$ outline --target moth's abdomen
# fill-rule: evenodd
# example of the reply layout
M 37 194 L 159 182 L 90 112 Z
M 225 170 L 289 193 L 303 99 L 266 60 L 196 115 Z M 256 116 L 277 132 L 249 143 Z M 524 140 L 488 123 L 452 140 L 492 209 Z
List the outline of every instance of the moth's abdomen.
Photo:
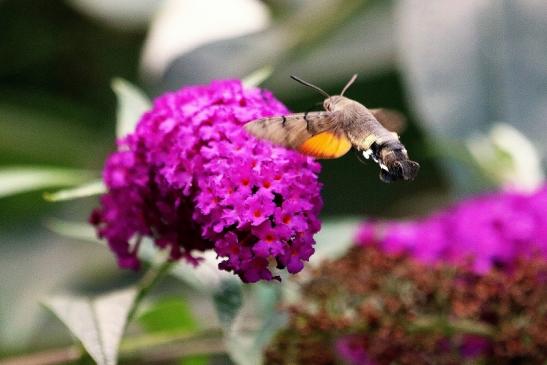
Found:
M 407 151 L 403 145 L 397 140 L 392 140 L 376 146 L 378 161 L 381 167 L 380 179 L 385 182 L 391 182 L 397 180 L 414 180 L 418 173 L 420 166 L 417 162 L 410 160 L 408 157 Z
M 417 162 L 408 159 L 404 160 L 397 161 L 387 166 L 387 170 L 382 169 L 380 173 L 380 179 L 387 183 L 398 180 L 403 180 L 408 181 L 414 180 L 418 173 L 420 166 Z
M 372 144 L 368 150 L 361 152 L 366 159 L 371 158 L 378 163 L 381 169 L 379 176 L 381 180 L 388 183 L 398 180 L 406 180 L 404 181 L 414 180 L 419 170 L 420 166 L 418 163 L 409 159 L 405 148 L 398 140 L 394 138 L 387 141 L 380 142 L 376 141 Z

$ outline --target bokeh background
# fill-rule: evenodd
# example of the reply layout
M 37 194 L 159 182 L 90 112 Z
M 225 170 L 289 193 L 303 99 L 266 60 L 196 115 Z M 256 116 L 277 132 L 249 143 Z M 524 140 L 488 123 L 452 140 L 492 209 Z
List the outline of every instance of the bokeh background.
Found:
M 111 88 L 112 78 L 121 77 L 140 87 L 151 97 L 187 84 L 206 83 L 214 79 L 242 78 L 264 67 L 271 67 L 271 76 L 262 84 L 295 112 L 319 108 L 320 96 L 289 79 L 293 73 L 335 94 L 355 72 L 360 77 L 346 95 L 372 107 L 384 107 L 401 111 L 409 118 L 402 139 L 412 157 L 423 166 L 414 183 L 383 184 L 378 178 L 377 166 L 360 164 L 352 152 L 338 160 L 322 162 L 324 229 L 318 240 L 335 236 L 350 239 L 356 218 L 369 217 L 404 217 L 424 215 L 459 197 L 508 185 L 530 190 L 542 182 L 547 147 L 547 2 L 536 0 L 365 0 L 115 0 L 76 0 L 56 1 L 0 0 L 0 186 L 6 191 L 32 185 L 33 174 L 8 175 L 15 168 L 51 167 L 83 176 L 99 177 L 104 158 L 115 146 L 116 98 Z M 0 355 L 36 350 L 68 342 L 68 337 L 60 324 L 38 304 L 49 293 L 70 288 L 91 292 L 133 281 L 139 274 L 120 271 L 106 248 L 56 233 L 63 222 L 85 222 L 97 199 L 93 198 L 54 204 L 43 201 L 42 192 L 56 190 L 54 182 L 45 188 L 36 183 L 36 189 L 2 197 L 0 205 Z M 213 312 L 196 296 L 189 296 L 189 304 L 205 319 Z M 186 292 L 184 285 L 166 282 L 164 290 L 173 296 Z M 84 225 L 76 234 L 87 238 Z M 62 179 L 57 185 L 71 185 Z

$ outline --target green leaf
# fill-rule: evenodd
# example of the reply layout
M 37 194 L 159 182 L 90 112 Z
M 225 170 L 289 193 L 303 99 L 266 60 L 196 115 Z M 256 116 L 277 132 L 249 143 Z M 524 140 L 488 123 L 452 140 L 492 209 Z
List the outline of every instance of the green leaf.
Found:
M 284 314 L 278 311 L 277 307 L 281 298 L 281 284 L 271 284 L 259 283 L 246 288 L 242 302 L 235 315 L 229 322 L 229 327 L 225 328 L 225 345 L 230 358 L 236 363 L 240 365 L 250 365 L 262 363 L 263 350 L 277 330 L 287 322 Z
M 466 145 L 476 165 L 484 175 L 500 186 L 509 186 L 526 191 L 533 191 L 539 188 L 545 179 L 541 164 L 541 158 L 538 151 L 529 139 L 509 124 L 501 123 L 496 123 L 487 134 L 477 134 L 466 141 Z
M 353 246 L 355 233 L 362 219 L 362 217 L 348 216 L 346 217 L 325 219 L 322 223 L 321 229 L 315 236 L 316 243 L 314 256 L 313 256 L 309 265 L 317 265 L 325 259 L 334 259 L 341 256 L 346 253 L 349 248 Z
M 196 290 L 203 293 L 212 294 L 221 286 L 224 281 L 231 280 L 235 280 L 234 275 L 218 268 L 219 259 L 214 251 L 208 251 L 199 256 L 203 259 L 198 266 L 194 267 L 185 263 L 176 264 L 171 272 L 174 277 L 184 282 Z M 144 240 L 141 246 L 141 257 L 146 260 L 150 260 L 156 250 L 149 241 Z
M 280 284 L 261 283 L 246 287 L 245 296 L 242 292 L 242 286 L 226 283 L 214 294 L 214 301 L 218 315 L 225 329 L 226 347 L 231 359 L 238 364 L 247 365 L 261 363 L 263 350 L 278 330 L 285 324 L 287 319 L 286 314 L 277 309 L 282 297 L 288 298 L 289 294 L 294 295 L 295 289 L 290 287 L 291 283 L 286 280 Z M 344 253 L 353 243 L 353 236 L 360 220 L 355 217 L 347 217 L 343 219 L 329 220 L 324 222 L 322 230 L 316 237 L 317 243 L 313 263 L 317 263 L 325 259 L 337 257 Z
M 78 339 L 89 354 L 99 365 L 116 365 L 119 345 L 126 326 L 128 313 L 135 299 L 137 290 L 132 287 L 113 292 L 93 298 L 70 295 L 56 296 L 48 299 L 45 304 L 69 329 Z
M 90 128 L 101 113 L 92 108 L 82 107 L 78 103 L 70 102 L 60 97 L 40 93 L 38 94 L 12 90 L 7 93 L 2 93 L 0 100 L 0 130 L 2 134 L 0 145 L 0 161 L 5 164 L 27 161 L 39 165 L 84 166 L 96 166 L 96 156 L 104 153 L 111 143 L 95 128 Z
M 119 78 L 115 78 L 112 82 L 112 88 L 116 95 L 118 100 L 116 134 L 119 139 L 134 131 L 139 120 L 143 113 L 150 109 L 151 105 L 150 99 L 139 89 L 134 85 L 123 79 Z
M 193 315 L 187 303 L 181 298 L 164 298 L 153 304 L 153 306 L 144 312 L 138 319 L 141 326 L 149 332 L 183 330 L 187 330 L 191 332 L 199 329 L 198 324 Z
M 243 82 L 244 87 L 248 88 L 252 87 L 256 87 L 260 85 L 272 75 L 273 71 L 273 67 L 270 65 L 266 65 L 248 75 L 242 79 L 242 84 Z
M 216 79 L 231 75 L 238 78 L 244 77 L 268 62 L 276 67 L 275 75 L 267 82 L 279 96 L 280 90 L 283 94 L 301 92 L 288 78 L 288 74 L 294 72 L 306 74 L 306 78 L 325 88 L 328 84 L 340 84 L 340 77 L 344 79 L 356 71 L 356 64 L 363 74 L 374 74 L 393 66 L 393 55 L 394 47 L 393 36 L 392 1 L 333 0 L 321 2 L 315 1 L 301 1 L 297 5 L 292 2 L 269 2 L 291 4 L 289 14 L 272 27 L 260 32 L 211 42 L 192 49 L 176 57 L 162 76 L 164 90 L 179 87 L 181 83 L 197 83 L 209 79 Z M 287 11 L 286 6 L 277 4 L 279 13 Z M 368 3 L 374 4 L 374 12 L 368 13 Z M 374 44 L 369 48 L 358 47 L 360 44 Z M 344 57 L 332 57 L 343 53 Z
M 539 36 L 537 25 L 546 23 L 547 1 L 481 1 L 442 2 L 423 0 L 398 0 L 396 20 L 397 42 L 401 48 L 399 65 L 416 113 L 432 140 L 447 139 L 465 140 L 499 122 L 512 125 L 537 146 L 542 158 L 547 157 L 545 138 L 547 131 L 545 120 L 545 101 L 547 97 L 547 58 L 537 56 L 547 53 L 547 43 L 543 36 Z M 448 180 L 458 193 L 471 193 L 488 188 L 480 181 L 475 181 L 472 170 L 456 159 L 438 164 L 447 172 Z
M 60 190 L 56 192 L 52 193 L 44 192 L 44 199 L 48 201 L 53 202 L 69 200 L 98 195 L 102 194 L 106 192 L 106 188 L 102 180 L 98 179 L 73 188 Z
M 227 328 L 231 327 L 232 322 L 237 315 L 243 303 L 241 284 L 235 280 L 224 280 L 213 294 L 213 299 L 216 311 L 220 321 Z
M 179 363 L 181 365 L 202 365 L 209 364 L 209 356 L 199 355 L 197 356 L 193 356 L 182 359 Z
M 100 244 L 104 246 L 105 242 L 97 238 L 97 234 L 93 226 L 87 222 L 74 222 L 53 218 L 49 218 L 43 223 L 47 228 L 53 232 L 65 237 L 77 240 L 85 241 Z
M 463 319 L 451 319 L 435 316 L 421 316 L 410 322 L 408 326 L 408 331 L 419 332 L 436 332 L 443 333 L 447 335 L 451 335 L 455 333 L 470 334 L 485 336 L 492 336 L 495 330 L 489 325 L 471 320 Z
M 286 324 L 286 314 L 278 309 L 282 296 L 282 287 L 278 285 L 265 284 L 255 288 L 258 301 L 264 319 L 261 327 L 255 338 L 255 346 L 262 349 L 268 345 L 274 335 L 280 328 Z M 285 283 L 285 288 L 288 286 Z
M 0 169 L 0 198 L 21 193 L 53 187 L 64 186 L 68 186 L 80 184 L 92 178 L 93 174 L 90 171 L 64 168 L 38 167 L 11 166 Z

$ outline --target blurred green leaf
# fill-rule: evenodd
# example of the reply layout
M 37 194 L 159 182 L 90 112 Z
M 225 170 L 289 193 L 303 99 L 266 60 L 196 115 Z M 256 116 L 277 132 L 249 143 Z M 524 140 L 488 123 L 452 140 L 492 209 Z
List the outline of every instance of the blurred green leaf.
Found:
M 199 326 L 190 308 L 184 299 L 179 297 L 172 298 L 163 298 L 157 301 L 138 318 L 140 325 L 149 332 L 171 333 L 171 331 L 175 332 L 179 335 L 187 330 L 189 334 L 199 330 Z M 194 356 L 183 359 L 178 363 L 188 365 L 200 365 L 207 364 L 208 360 L 208 356 Z
M 311 259 L 310 265 L 316 266 L 325 259 L 335 259 L 343 255 L 354 243 L 354 237 L 360 222 L 362 221 L 362 217 L 352 216 L 348 216 L 343 218 L 327 219 L 323 220 L 321 230 L 315 235 L 314 239 L 316 240 L 315 253 Z
M 260 308 L 262 308 L 262 313 L 264 313 L 264 320 L 259 332 L 257 334 L 254 345 L 262 349 L 269 343 L 273 336 L 286 322 L 286 316 L 284 312 L 279 311 L 279 305 L 281 302 L 283 289 L 287 288 L 287 284 L 281 286 L 277 285 L 269 285 L 265 284 L 256 288 L 256 294 Z
M 262 362 L 263 350 L 275 334 L 286 322 L 287 318 L 285 313 L 280 311 L 278 307 L 281 302 L 282 298 L 286 299 L 291 295 L 297 295 L 297 288 L 291 287 L 291 283 L 286 277 L 282 283 L 258 283 L 251 286 L 243 286 L 238 282 L 222 284 L 214 295 L 214 302 L 220 320 L 224 327 L 226 348 L 232 360 L 236 363 L 242 365 L 254 365 Z M 356 217 L 347 217 L 342 219 L 333 219 L 323 222 L 321 231 L 316 236 L 316 254 L 312 257 L 310 265 L 319 263 L 325 259 L 331 259 L 339 256 L 346 252 L 353 244 L 353 238 L 360 220 Z
M 134 85 L 127 81 L 120 78 L 117 78 L 112 81 L 112 88 L 116 95 L 118 100 L 116 134 L 119 139 L 134 131 L 137 124 L 143 113 L 150 109 L 151 105 L 150 99 L 139 89 Z
M 44 199 L 51 202 L 70 200 L 102 194 L 106 192 L 106 188 L 101 178 L 73 188 L 60 190 L 56 192 L 52 193 L 44 192 Z
M 251 286 L 246 286 L 243 295 L 241 304 L 235 316 L 230 319 L 229 326 L 225 327 L 225 345 L 230 358 L 236 363 L 240 365 L 252 365 L 262 363 L 263 349 L 278 329 L 285 324 L 285 315 L 278 311 L 277 307 L 280 302 L 281 296 L 281 286 L 284 284 L 258 283 Z
M 397 9 L 397 34 L 400 47 L 400 63 L 416 110 L 421 121 L 435 140 L 467 139 L 479 132 L 484 132 L 497 122 L 510 124 L 535 143 L 543 157 L 547 157 L 545 111 L 547 96 L 547 58 L 539 56 L 547 53 L 545 34 L 547 27 L 547 1 L 458 1 L 400 0 Z M 443 161 L 441 166 L 445 169 L 454 188 L 461 193 L 469 193 L 488 188 L 480 181 L 476 181 L 470 170 L 459 161 Z
M 210 251 L 200 254 L 202 260 L 199 265 L 195 267 L 185 263 L 181 263 L 174 266 L 171 273 L 174 277 L 182 281 L 196 290 L 211 295 L 213 295 L 222 284 L 226 281 L 233 280 L 238 281 L 233 274 L 219 269 L 218 267 L 219 259 L 214 251 Z M 142 246 L 141 257 L 147 260 L 154 255 L 155 249 L 150 241 L 144 240 Z
M 89 354 L 99 365 L 113 365 L 117 363 L 119 345 L 125 329 L 128 315 L 137 294 L 137 288 L 132 287 L 113 292 L 93 298 L 70 295 L 55 296 L 48 299 L 45 304 L 70 330 L 78 339 Z
M 208 43 L 177 56 L 166 70 L 162 78 L 161 89 L 174 89 L 183 84 L 202 83 L 212 79 L 222 79 L 228 75 L 240 78 L 265 65 L 274 65 L 276 72 L 272 78 L 276 86 L 285 85 L 293 89 L 294 84 L 287 81 L 289 73 L 304 71 L 308 73 L 319 74 L 322 80 L 333 79 L 333 74 L 343 74 L 347 77 L 365 64 L 371 68 L 384 67 L 391 62 L 392 52 L 384 52 L 385 48 L 393 49 L 390 35 L 390 17 L 377 14 L 358 24 L 334 43 L 337 49 L 325 49 L 320 58 L 315 56 L 308 62 L 297 62 L 306 54 L 315 51 L 342 28 L 357 18 L 357 14 L 366 8 L 368 1 L 354 0 L 312 1 L 296 1 L 290 11 L 269 28 L 263 31 Z M 332 57 L 343 53 L 345 57 Z M 382 48 L 381 55 L 375 50 Z M 278 70 L 278 66 L 283 67 L 283 71 Z M 321 70 L 317 71 L 319 63 Z M 367 47 L 360 46 L 367 43 Z M 314 78 L 313 82 L 320 82 Z M 367 27 L 370 22 L 373 26 Z
M 526 191 L 532 191 L 539 188 L 545 179 L 541 164 L 541 158 L 538 151 L 529 139 L 512 126 L 504 123 L 496 123 L 487 134 L 478 134 L 466 141 L 466 146 L 476 165 L 485 176 L 498 186 L 508 186 Z
M 0 169 L 0 198 L 3 197 L 20 193 L 52 187 L 76 185 L 91 179 L 93 175 L 90 171 L 73 169 L 47 167 L 17 166 L 11 166 Z
M 91 18 L 99 23 L 106 23 L 111 27 L 126 32 L 145 29 L 153 15 L 157 12 L 160 2 L 154 0 L 150 1 L 134 1 L 130 0 L 120 1 L 106 1 L 84 0 L 70 0 L 65 2 L 79 12 Z
M 138 321 L 148 332 L 178 330 L 187 330 L 191 332 L 199 329 L 198 323 L 195 319 L 193 314 L 187 303 L 181 298 L 163 298 L 155 303 L 138 318 Z
M 248 88 L 251 87 L 256 87 L 260 85 L 272 75 L 273 71 L 273 66 L 269 65 L 266 65 L 244 77 L 242 80 L 243 85 Z
M 100 167 L 102 163 L 102 156 L 112 143 L 107 137 L 95 129 L 85 126 L 84 122 L 96 127 L 97 119 L 110 119 L 102 112 L 91 111 L 78 105 L 44 95 L 37 95 L 21 92 L 12 94 L 4 94 L 0 88 L 0 130 L 5 131 L 0 138 L 0 160 L 5 164 L 15 161 L 19 164 L 29 163 L 43 165 L 72 166 L 85 166 Z
M 179 363 L 181 365 L 204 365 L 209 363 L 209 358 L 206 356 L 193 356 L 181 360 Z
M 53 232 L 65 237 L 78 240 L 101 244 L 103 246 L 105 242 L 98 239 L 96 232 L 92 225 L 86 222 L 74 222 L 53 218 L 49 218 L 43 223 L 47 228 Z
M 213 295 L 213 300 L 219 319 L 224 326 L 228 328 L 231 326 L 232 322 L 238 313 L 243 303 L 243 299 L 241 285 L 240 283 L 234 280 L 224 280 Z
M 408 330 L 414 332 L 440 332 L 450 336 L 456 333 L 481 335 L 482 336 L 492 336 L 494 332 L 492 327 L 483 323 L 465 319 L 451 319 L 435 316 L 421 316 L 410 322 L 408 326 Z

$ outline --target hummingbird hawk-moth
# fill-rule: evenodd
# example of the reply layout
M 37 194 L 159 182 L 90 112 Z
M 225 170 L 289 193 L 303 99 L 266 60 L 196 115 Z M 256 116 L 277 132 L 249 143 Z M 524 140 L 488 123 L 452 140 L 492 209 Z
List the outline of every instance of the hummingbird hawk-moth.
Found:
M 318 87 L 294 76 L 290 77 L 303 84 L 316 90 L 326 97 L 323 103 L 325 111 L 317 111 L 262 118 L 250 122 L 245 125 L 245 129 L 254 136 L 317 158 L 330 159 L 341 157 L 349 151 L 352 146 L 366 159 L 370 158 L 380 166 L 380 179 L 385 182 L 391 182 L 397 180 L 413 180 L 416 176 L 420 166 L 417 162 L 410 160 L 406 149 L 400 141 L 396 132 L 386 129 L 398 124 L 396 113 L 383 109 L 369 109 L 357 101 L 343 96 L 345 92 L 358 76 L 354 74 L 339 95 L 331 96 Z

